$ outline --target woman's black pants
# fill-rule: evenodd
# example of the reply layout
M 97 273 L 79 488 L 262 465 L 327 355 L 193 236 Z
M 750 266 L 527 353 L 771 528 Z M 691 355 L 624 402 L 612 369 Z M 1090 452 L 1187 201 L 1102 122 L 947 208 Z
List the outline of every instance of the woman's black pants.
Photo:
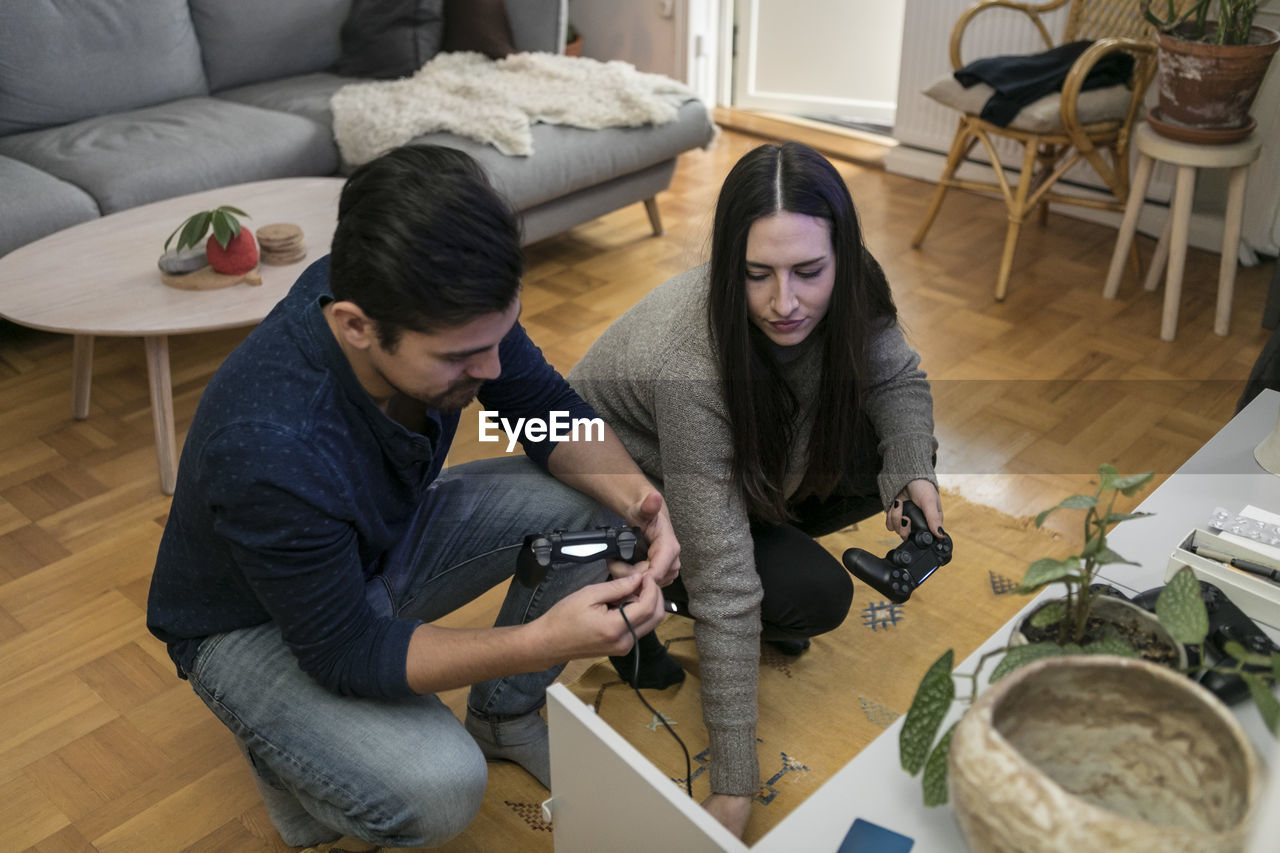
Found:
M 791 506 L 795 521 L 782 524 L 752 524 L 755 564 L 763 589 L 761 609 L 762 639 L 768 641 L 805 639 L 834 630 L 846 617 L 852 604 L 853 586 L 850 575 L 839 560 L 814 540 L 884 511 L 877 494 L 853 496 L 834 496 L 824 499 L 809 498 Z M 676 603 L 682 613 L 688 613 L 688 594 L 681 580 L 677 579 L 663 590 L 665 598 Z

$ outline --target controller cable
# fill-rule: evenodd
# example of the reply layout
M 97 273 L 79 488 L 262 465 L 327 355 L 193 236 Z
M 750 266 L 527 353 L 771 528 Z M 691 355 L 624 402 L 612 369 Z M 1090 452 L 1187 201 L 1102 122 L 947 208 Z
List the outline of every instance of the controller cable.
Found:
M 633 640 L 632 655 L 634 659 L 633 677 L 631 686 L 642 703 L 664 727 L 678 743 L 683 752 L 686 765 L 685 787 L 689 797 L 693 798 L 691 760 L 686 746 L 682 740 L 674 731 L 663 714 L 654 709 L 644 697 L 637 686 L 639 679 L 639 671 L 640 657 L 637 634 L 625 613 L 625 607 L 628 602 L 623 602 L 617 607 Z

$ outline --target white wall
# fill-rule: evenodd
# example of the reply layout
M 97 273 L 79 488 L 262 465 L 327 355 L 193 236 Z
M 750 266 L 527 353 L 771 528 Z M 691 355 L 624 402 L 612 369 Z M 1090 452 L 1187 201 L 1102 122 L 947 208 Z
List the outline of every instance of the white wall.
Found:
M 614 59 L 629 62 L 642 71 L 663 74 L 686 83 L 710 106 L 716 103 L 716 61 L 718 53 L 719 9 L 717 0 L 569 0 L 569 17 L 584 38 L 584 56 L 605 61 Z
M 891 124 L 895 113 L 905 0 L 736 0 L 735 9 L 739 33 L 734 105 L 813 115 L 833 114 L 867 119 Z
M 643 71 L 674 76 L 682 62 L 683 44 L 677 44 L 676 5 L 683 0 L 569 0 L 569 18 L 584 37 L 584 55 L 601 60 L 619 59 L 629 62 Z

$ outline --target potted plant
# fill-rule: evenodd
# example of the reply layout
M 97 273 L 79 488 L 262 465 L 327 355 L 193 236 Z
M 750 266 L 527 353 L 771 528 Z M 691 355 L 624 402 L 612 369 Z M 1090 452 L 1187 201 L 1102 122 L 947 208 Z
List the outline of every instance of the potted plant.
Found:
M 564 55 L 578 57 L 582 56 L 583 46 L 583 39 L 581 34 L 571 22 L 567 22 L 565 38 L 566 41 Z
M 1205 143 L 1225 143 L 1245 138 L 1257 124 L 1248 113 L 1275 52 L 1280 48 L 1280 32 L 1253 24 L 1258 0 L 1156 0 L 1145 0 L 1144 15 L 1158 30 L 1158 106 L 1149 117 L 1154 130 L 1174 138 Z M 1208 20 L 1211 5 L 1217 8 L 1217 20 Z
M 1094 583 L 1099 569 L 1108 564 L 1133 564 L 1107 547 L 1107 534 L 1119 523 L 1150 516 L 1146 512 L 1116 512 L 1117 498 L 1133 496 L 1151 481 L 1153 473 L 1121 477 L 1113 466 L 1106 464 L 1099 467 L 1099 484 L 1095 495 L 1074 495 L 1036 516 L 1035 525 L 1040 528 L 1052 513 L 1065 509 L 1084 510 L 1082 553 L 1059 560 L 1043 558 L 1031 563 L 1017 591 L 1031 595 L 1056 582 L 1065 585 L 1065 597 L 1043 604 L 1022 622 L 1011 641 L 1018 645 L 1049 643 L 1043 650 L 1072 648 L 1118 639 L 1137 654 L 1154 662 L 1186 667 L 1187 660 L 1184 647 L 1152 613 L 1121 598 L 1101 594 Z
M 941 805 L 953 794 L 959 822 L 972 849 L 1093 849 L 1112 831 L 1129 840 L 1147 834 L 1153 845 L 1141 849 L 1230 849 L 1242 842 L 1246 818 L 1256 799 L 1256 758 L 1230 712 L 1215 696 L 1177 670 L 1243 673 L 1244 664 L 1267 664 L 1268 673 L 1246 675 L 1252 695 L 1269 727 L 1280 728 L 1280 704 L 1269 690 L 1280 678 L 1280 654 L 1263 660 L 1236 644 L 1227 648 L 1235 662 L 1168 667 L 1142 660 L 1125 631 L 1097 619 L 1097 602 L 1108 599 L 1091 585 L 1101 565 L 1129 563 L 1107 546 L 1107 533 L 1118 524 L 1151 514 L 1115 511 L 1118 496 L 1132 497 L 1153 475 L 1121 476 L 1112 465 L 1102 465 L 1096 494 L 1072 496 L 1036 518 L 1037 525 L 1058 509 L 1077 509 L 1085 512 L 1085 537 L 1081 555 L 1032 562 L 1019 589 L 1028 594 L 1055 582 L 1065 584 L 1067 596 L 1031 614 L 1044 638 L 983 654 L 972 674 L 952 672 L 954 653 L 949 649 L 925 673 L 900 732 L 901 765 L 913 775 L 922 771 L 925 805 Z M 1186 567 L 1171 578 L 1155 604 L 1159 622 L 1178 644 L 1199 644 L 1210 627 L 1197 578 Z M 1066 835 L 1076 846 L 1059 848 L 1052 832 L 1040 832 L 1043 843 L 1003 834 L 1061 819 L 1074 828 Z M 955 679 L 970 682 L 967 713 L 938 739 L 938 733 L 956 701 Z M 1164 812 L 1181 814 L 1173 825 L 1204 843 L 1166 846 L 1171 833 L 1145 825 L 1162 822 Z M 1123 780 L 1120 805 L 1099 794 L 1099 780 Z M 991 689 L 979 696 L 981 669 L 994 657 L 1001 657 L 990 677 Z M 1190 787 L 1143 783 L 1163 776 L 1194 780 Z M 1213 788 L 1211 809 L 1188 808 L 1186 804 Z M 1172 739 L 1188 746 L 1171 754 L 1157 746 Z M 1180 709 L 1174 724 L 1164 718 L 1169 708 Z M 1156 768 L 1140 764 L 1147 757 L 1166 764 Z

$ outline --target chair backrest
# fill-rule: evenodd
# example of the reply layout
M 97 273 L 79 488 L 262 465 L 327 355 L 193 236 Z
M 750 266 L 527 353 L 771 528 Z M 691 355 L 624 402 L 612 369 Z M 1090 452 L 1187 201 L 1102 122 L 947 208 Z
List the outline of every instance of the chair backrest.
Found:
M 1155 41 L 1156 30 L 1143 16 L 1144 0 L 1075 0 L 1070 7 L 1064 35 L 1064 42 L 1086 39 L 1094 40 L 1106 37 L 1124 37 L 1147 41 Z M 1184 8 L 1195 0 L 1180 0 L 1179 7 Z M 1159 0 L 1160 6 L 1164 6 L 1164 0 Z

